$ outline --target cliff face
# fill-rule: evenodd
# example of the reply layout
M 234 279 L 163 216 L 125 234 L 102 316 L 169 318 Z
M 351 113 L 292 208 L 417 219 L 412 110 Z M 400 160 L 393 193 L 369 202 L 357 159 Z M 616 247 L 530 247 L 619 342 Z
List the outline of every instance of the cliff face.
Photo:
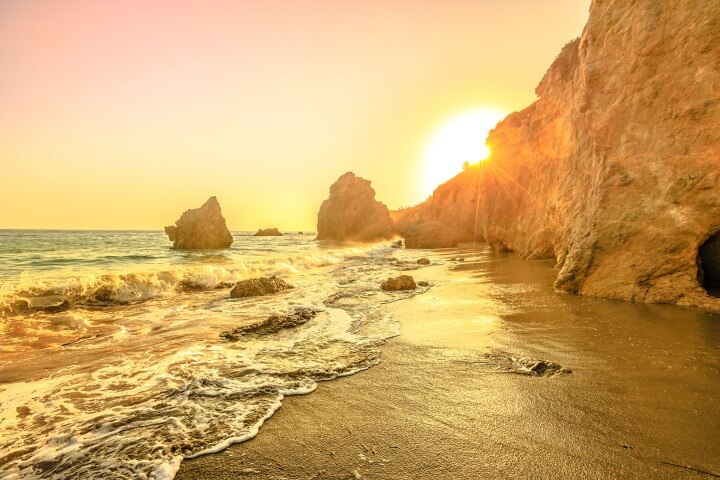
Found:
M 165 226 L 165 232 L 173 243 L 173 248 L 184 249 L 219 249 L 229 247 L 233 242 L 233 238 L 227 227 L 221 212 L 221 208 L 215 196 L 211 197 L 199 208 L 186 210 L 173 226 Z
M 559 271 L 556 288 L 580 294 L 647 302 L 665 302 L 699 306 L 720 311 L 720 300 L 707 295 L 703 285 L 704 270 L 717 271 L 717 255 L 697 253 L 714 248 L 703 244 L 720 230 L 720 2 L 700 0 L 673 1 L 669 0 L 594 0 L 583 36 L 565 46 L 536 89 L 539 99 L 525 110 L 509 115 L 487 138 L 493 154 L 489 160 L 469 169 L 438 188 L 430 199 L 417 207 L 393 213 L 399 228 L 417 221 L 438 221 L 458 225 L 465 233 L 465 240 L 484 239 L 497 250 L 512 250 L 525 258 L 556 258 Z
M 375 199 L 375 192 L 368 180 L 355 176 L 351 171 L 340 177 L 330 188 L 330 196 L 321 205 L 318 215 L 317 231 L 319 240 L 328 240 L 369 242 L 393 238 L 396 233 L 388 208 Z

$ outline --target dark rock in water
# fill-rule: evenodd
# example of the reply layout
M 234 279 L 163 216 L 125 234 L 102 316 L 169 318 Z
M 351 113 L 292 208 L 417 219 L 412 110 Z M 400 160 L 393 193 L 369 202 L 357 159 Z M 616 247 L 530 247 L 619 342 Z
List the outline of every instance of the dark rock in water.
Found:
M 427 258 L 422 258 L 418 260 L 417 259 L 417 264 L 422 265 L 428 265 L 430 264 L 430 260 Z
M 179 249 L 219 249 L 229 247 L 233 242 L 233 237 L 227 227 L 217 199 L 213 195 L 202 206 L 196 209 L 186 210 L 173 226 L 165 226 L 165 232 L 173 243 L 173 247 Z
M 539 376 L 551 376 L 560 373 L 573 373 L 570 369 L 565 368 L 554 362 L 545 360 L 531 359 L 526 359 L 518 359 L 517 362 L 522 368 L 518 373 L 529 374 Z
M 390 278 L 381 284 L 381 289 L 387 291 L 391 291 L 412 290 L 416 289 L 416 284 L 412 276 L 406 275 L 401 275 L 397 277 Z
M 429 282 L 425 281 L 419 281 L 418 283 L 417 281 L 417 286 L 421 287 L 425 287 L 429 286 Z
M 571 370 L 551 361 L 533 358 L 520 358 L 502 353 L 488 353 L 458 361 L 461 363 L 467 363 L 505 373 L 517 374 L 529 376 L 534 376 L 549 377 L 558 374 L 571 374 Z
M 259 323 L 238 327 L 232 330 L 221 333 L 220 336 L 229 341 L 238 341 L 241 336 L 260 335 L 266 335 L 276 333 L 282 330 L 296 327 L 305 323 L 315 317 L 319 311 L 307 308 L 303 308 L 295 311 L 289 314 L 281 315 L 273 315 Z
M 375 192 L 370 185 L 370 181 L 356 176 L 350 171 L 340 177 L 330 188 L 330 197 L 323 202 L 318 213 L 317 234 L 317 240 L 327 240 L 369 242 L 390 239 L 396 235 L 393 221 L 387 207 L 375 199 Z
M 279 292 L 280 291 L 294 288 L 293 286 L 281 279 L 276 277 L 267 278 L 261 277 L 241 281 L 236 283 L 230 293 L 231 298 L 240 298 L 254 296 L 262 296 Z
M 265 229 L 259 229 L 254 236 L 283 236 L 283 234 L 276 228 L 269 228 Z
M 398 240 L 394 242 L 393 242 L 391 246 L 393 248 L 402 248 L 403 246 L 403 240 Z
M 300 231 L 299 230 L 298 235 L 304 235 L 304 232 Z

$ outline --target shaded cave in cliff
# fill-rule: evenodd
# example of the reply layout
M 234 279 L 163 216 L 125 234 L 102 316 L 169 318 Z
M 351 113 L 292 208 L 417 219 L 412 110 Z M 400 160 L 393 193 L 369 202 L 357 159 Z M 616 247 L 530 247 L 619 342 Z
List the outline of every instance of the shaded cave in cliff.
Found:
M 709 294 L 716 297 L 720 297 L 720 232 L 717 232 L 701 245 L 698 252 L 698 278 L 701 284 Z

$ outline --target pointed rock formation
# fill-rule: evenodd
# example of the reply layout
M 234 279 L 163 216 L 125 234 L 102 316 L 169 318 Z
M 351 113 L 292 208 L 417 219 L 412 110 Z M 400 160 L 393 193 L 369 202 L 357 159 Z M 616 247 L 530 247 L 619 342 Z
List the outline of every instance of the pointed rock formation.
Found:
M 220 249 L 229 247 L 233 242 L 233 237 L 227 227 L 218 202 L 215 196 L 211 196 L 200 208 L 186 210 L 173 226 L 165 226 L 165 232 L 173 243 L 173 247 L 179 249 Z
M 558 289 L 579 294 L 636 301 L 695 305 L 720 312 L 720 299 L 709 296 L 700 280 L 713 281 L 718 262 L 712 245 L 699 249 L 720 230 L 720 3 L 716 1 L 593 0 L 589 20 L 580 38 L 567 44 L 537 87 L 538 101 L 521 111 L 511 114 L 492 131 L 487 141 L 494 155 L 439 187 L 425 204 L 394 214 L 400 230 L 414 221 L 433 221 L 455 226 L 467 236 L 485 240 L 497 250 L 512 250 L 525 258 L 556 258 L 559 273 L 555 285 Z
M 330 188 L 330 197 L 322 203 L 318 215 L 317 231 L 319 240 L 328 240 L 368 242 L 391 239 L 396 233 L 388 208 L 375 199 L 375 193 L 369 181 L 348 172 L 340 177 Z

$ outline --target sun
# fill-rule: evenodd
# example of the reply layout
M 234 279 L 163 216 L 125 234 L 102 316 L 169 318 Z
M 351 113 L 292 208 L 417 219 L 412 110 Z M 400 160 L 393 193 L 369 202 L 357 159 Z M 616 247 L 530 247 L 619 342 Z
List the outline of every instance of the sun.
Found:
M 431 136 L 423 152 L 422 182 L 425 195 L 429 195 L 437 186 L 453 177 L 463 170 L 463 163 L 475 164 L 489 157 L 490 149 L 485 143 L 489 132 L 506 114 L 500 111 L 484 108 L 478 108 L 463 113 L 450 118 L 438 126 Z

